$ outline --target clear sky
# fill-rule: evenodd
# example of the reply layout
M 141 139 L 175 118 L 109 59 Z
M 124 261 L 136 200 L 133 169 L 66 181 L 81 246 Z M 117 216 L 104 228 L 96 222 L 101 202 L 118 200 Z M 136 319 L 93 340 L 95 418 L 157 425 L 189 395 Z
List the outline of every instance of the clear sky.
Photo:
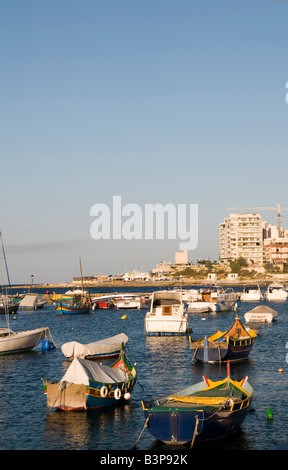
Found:
M 288 206 L 287 182 L 288 120 L 288 105 L 285 100 L 288 77 L 288 1 L 272 0 L 75 0 L 0 0 L 1 85 L 0 89 L 1 151 L 0 224 L 12 283 L 27 283 L 33 273 L 35 283 L 69 281 L 79 274 L 79 256 L 81 256 L 84 275 L 121 273 L 128 269 L 151 269 L 161 260 L 172 261 L 179 248 L 179 240 L 93 240 L 90 234 L 92 205 L 102 203 L 111 206 L 113 196 L 120 195 L 124 204 L 199 204 L 199 239 L 197 249 L 189 252 L 189 261 L 207 257 L 219 259 L 219 225 L 228 214 L 227 207 Z M 260 213 L 272 223 L 276 223 L 276 212 Z M 288 228 L 288 211 L 282 211 L 283 228 Z

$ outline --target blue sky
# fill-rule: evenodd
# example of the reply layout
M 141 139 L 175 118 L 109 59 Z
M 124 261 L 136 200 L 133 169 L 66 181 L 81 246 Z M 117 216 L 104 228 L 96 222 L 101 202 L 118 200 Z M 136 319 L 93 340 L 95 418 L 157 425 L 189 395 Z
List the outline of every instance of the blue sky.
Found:
M 142 207 L 147 203 L 199 204 L 199 240 L 197 249 L 188 253 L 190 261 L 208 256 L 218 260 L 219 244 L 219 224 L 229 214 L 228 207 L 288 206 L 287 188 L 288 108 L 285 98 L 288 78 L 287 39 L 288 2 L 273 0 L 207 0 L 203 2 L 192 0 L 51 0 L 47 3 L 36 0 L 2 0 L 0 4 L 1 87 L 0 92 L 1 144 L 0 227 L 5 245 L 11 281 L 15 283 L 26 283 L 34 273 L 36 283 L 69 281 L 79 274 L 79 255 L 85 275 L 118 273 L 135 268 L 151 269 L 160 260 L 172 261 L 179 248 L 179 240 L 92 240 L 90 208 L 97 203 L 112 204 L 113 195 L 121 195 L 123 204 L 134 203 Z M 276 224 L 276 212 L 260 213 Z M 283 226 L 288 229 L 288 211 L 282 211 Z

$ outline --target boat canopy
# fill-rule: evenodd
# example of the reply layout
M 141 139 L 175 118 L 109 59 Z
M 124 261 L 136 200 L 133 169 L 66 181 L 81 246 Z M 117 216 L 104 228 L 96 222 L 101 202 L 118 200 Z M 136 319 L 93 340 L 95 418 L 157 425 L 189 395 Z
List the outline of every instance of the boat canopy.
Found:
M 159 292 L 154 292 L 153 295 L 153 307 L 158 305 L 164 305 L 181 304 L 182 300 L 182 296 L 181 292 L 169 291 L 161 291 Z
M 277 311 L 267 306 L 263 305 L 259 306 L 258 306 L 247 312 L 245 313 L 265 314 L 273 314 L 271 315 L 277 316 Z
M 107 365 L 100 364 L 89 360 L 78 358 L 74 358 L 74 359 L 64 375 L 60 381 L 60 382 L 67 382 L 80 385 L 85 385 L 89 386 L 89 381 L 99 382 L 105 384 L 112 384 L 125 382 L 127 379 L 127 374 L 122 370 L 118 369 L 114 369 Z
M 225 338 L 230 337 L 234 339 L 255 337 L 256 335 L 257 334 L 253 331 L 249 331 L 249 333 L 244 326 L 242 324 L 238 316 L 237 318 L 236 316 L 234 324 L 232 325 L 230 329 L 225 332 L 218 331 L 213 335 L 208 338 L 211 341 L 215 341 L 221 338 Z
M 74 357 L 84 358 L 87 356 L 91 356 L 103 354 L 107 354 L 121 348 L 121 344 L 124 343 L 124 347 L 128 341 L 128 337 L 125 333 L 121 333 L 112 337 L 88 344 L 82 344 L 76 341 L 72 341 L 67 343 L 64 343 L 61 348 L 64 355 L 69 358 Z

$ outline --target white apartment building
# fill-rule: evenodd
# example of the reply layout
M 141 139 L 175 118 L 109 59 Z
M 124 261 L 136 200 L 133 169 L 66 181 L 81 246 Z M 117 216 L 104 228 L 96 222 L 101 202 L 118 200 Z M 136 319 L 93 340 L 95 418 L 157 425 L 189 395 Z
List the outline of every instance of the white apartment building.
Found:
M 229 260 L 236 259 L 243 256 L 249 263 L 251 259 L 254 263 L 259 265 L 263 263 L 263 222 L 259 213 L 244 213 L 242 214 L 232 214 L 227 218 L 225 218 L 223 223 L 220 224 L 220 260 L 227 264 Z

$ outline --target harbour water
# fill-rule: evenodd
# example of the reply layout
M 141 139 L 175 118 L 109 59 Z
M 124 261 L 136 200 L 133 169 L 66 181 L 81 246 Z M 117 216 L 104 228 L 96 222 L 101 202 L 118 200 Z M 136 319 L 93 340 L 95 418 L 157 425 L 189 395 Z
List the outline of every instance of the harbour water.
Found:
M 40 347 L 30 352 L 0 357 L 0 450 L 96 450 L 127 451 L 131 449 L 139 437 L 145 422 L 141 405 L 141 399 L 161 397 L 187 385 L 198 381 L 205 375 L 213 380 L 221 379 L 226 376 L 226 364 L 209 364 L 191 363 L 192 356 L 189 347 L 188 337 L 144 337 L 144 318 L 147 310 L 96 310 L 87 315 L 57 315 L 54 304 L 35 311 L 18 311 L 17 315 L 10 315 L 10 326 L 14 331 L 45 326 L 49 327 L 58 349 L 42 352 Z M 271 450 L 279 448 L 288 441 L 288 416 L 287 411 L 288 369 L 286 360 L 288 341 L 288 301 L 268 304 L 278 312 L 277 322 L 262 325 L 248 360 L 231 364 L 231 378 L 239 380 L 247 375 L 255 391 L 252 408 L 239 431 L 228 438 L 204 443 L 195 443 L 194 450 Z M 73 412 L 64 412 L 47 409 L 41 378 L 58 381 L 70 364 L 62 354 L 61 344 L 74 340 L 84 343 L 93 342 L 124 331 L 130 338 L 126 349 L 130 362 L 137 362 L 139 383 L 135 387 L 129 402 L 123 406 L 108 409 Z M 192 337 L 196 339 L 230 327 L 234 320 L 235 311 L 230 312 L 189 314 L 189 325 L 193 330 Z M 167 446 L 154 439 L 146 428 L 138 441 L 137 450 L 152 451 L 181 450 Z M 239 306 L 239 316 L 244 321 L 244 313 L 259 304 L 243 302 Z M 137 292 L 151 292 L 151 288 L 137 288 Z M 271 410 L 273 419 L 267 419 L 267 409 Z M 1 326 L 5 326 L 5 316 L 1 315 Z M 125 320 L 121 319 L 124 314 L 128 316 Z M 59 289 L 54 292 L 65 292 Z

